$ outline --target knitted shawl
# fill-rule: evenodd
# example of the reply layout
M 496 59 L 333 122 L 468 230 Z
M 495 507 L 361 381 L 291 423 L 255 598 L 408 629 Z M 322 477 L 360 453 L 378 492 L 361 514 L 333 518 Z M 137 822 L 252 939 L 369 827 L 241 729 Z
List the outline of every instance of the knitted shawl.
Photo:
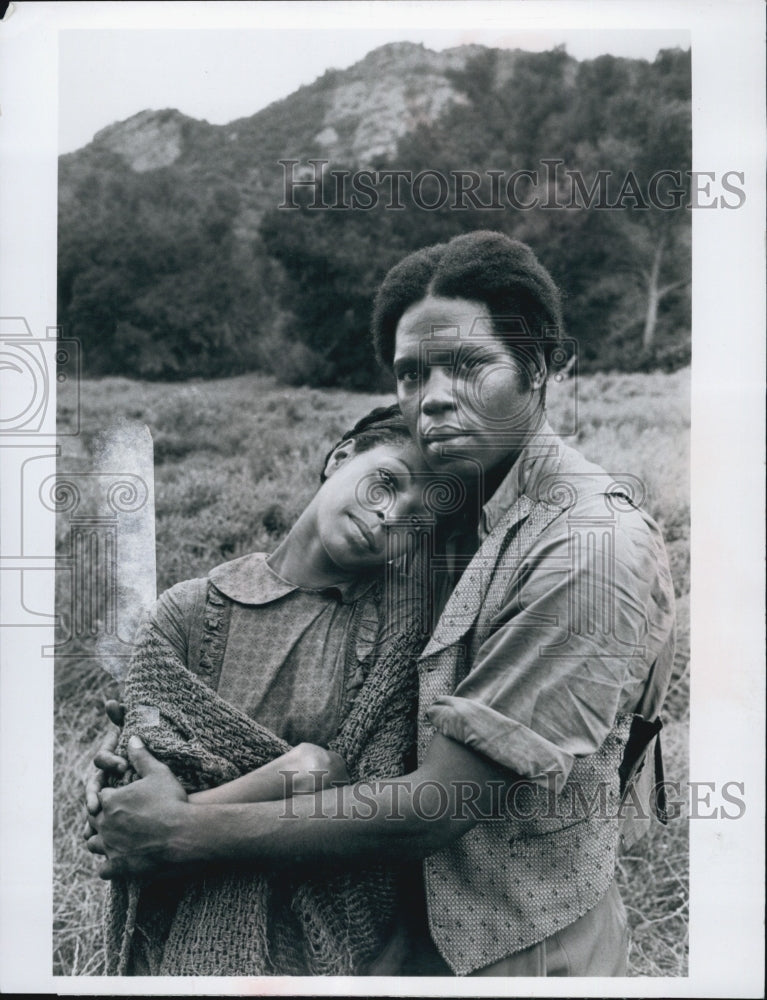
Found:
M 225 866 L 198 868 L 190 875 L 118 878 L 111 882 L 105 917 L 108 974 L 129 974 L 138 968 L 150 975 L 363 975 L 390 937 L 396 916 L 399 880 L 395 864 L 340 870 L 308 878 L 291 875 L 287 870 L 269 874 L 256 865 L 232 862 Z M 140 631 L 124 693 L 126 719 L 121 741 L 123 754 L 129 735 L 138 734 L 156 757 L 168 765 L 188 792 L 213 787 L 263 765 L 290 749 L 287 743 L 219 697 L 205 682 L 189 670 L 160 634 L 148 623 Z M 345 759 L 352 781 L 392 777 L 405 773 L 413 753 L 417 696 L 416 659 L 424 640 L 420 625 L 410 617 L 400 632 L 378 647 L 375 660 L 331 747 Z M 209 597 L 220 605 L 223 596 L 209 588 Z

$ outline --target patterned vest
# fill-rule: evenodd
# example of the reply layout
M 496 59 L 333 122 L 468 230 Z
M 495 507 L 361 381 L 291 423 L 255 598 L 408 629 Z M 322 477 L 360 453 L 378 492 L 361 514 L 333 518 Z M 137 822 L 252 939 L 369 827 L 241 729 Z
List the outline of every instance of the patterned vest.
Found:
M 600 901 L 613 880 L 621 823 L 617 815 L 620 798 L 619 771 L 633 716 L 621 713 L 598 752 L 577 760 L 558 795 L 551 789 L 523 782 L 503 818 L 481 821 L 455 843 L 424 860 L 424 874 L 431 936 L 442 956 L 457 975 L 470 973 L 542 940 L 576 920 Z M 422 761 L 435 732 L 424 711 L 439 696 L 452 694 L 488 633 L 494 616 L 500 610 L 509 582 L 535 540 L 563 509 L 522 495 L 486 539 L 458 583 L 419 662 L 418 761 Z

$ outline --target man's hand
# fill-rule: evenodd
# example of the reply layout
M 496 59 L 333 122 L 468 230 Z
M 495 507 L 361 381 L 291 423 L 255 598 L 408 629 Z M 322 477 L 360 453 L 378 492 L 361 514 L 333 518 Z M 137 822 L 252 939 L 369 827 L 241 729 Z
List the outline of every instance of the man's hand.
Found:
M 103 789 L 100 794 L 102 809 L 94 815 L 89 815 L 89 823 L 95 832 L 86 845 L 91 853 L 107 856 L 107 862 L 98 874 L 105 880 L 120 875 L 155 871 L 174 861 L 174 836 L 178 828 L 179 811 L 187 808 L 186 792 L 167 766 L 155 758 L 135 735 L 129 742 L 128 750 L 130 762 L 140 776 L 139 780 L 119 789 Z
M 124 758 L 114 753 L 124 721 L 124 706 L 116 701 L 110 700 L 105 703 L 106 715 L 116 727 L 107 733 L 94 758 L 95 771 L 88 778 L 85 788 L 87 814 L 96 815 L 101 807 L 100 796 L 108 777 L 121 777 L 127 769 L 128 763 Z M 85 837 L 89 838 L 92 833 L 90 825 L 86 823 Z

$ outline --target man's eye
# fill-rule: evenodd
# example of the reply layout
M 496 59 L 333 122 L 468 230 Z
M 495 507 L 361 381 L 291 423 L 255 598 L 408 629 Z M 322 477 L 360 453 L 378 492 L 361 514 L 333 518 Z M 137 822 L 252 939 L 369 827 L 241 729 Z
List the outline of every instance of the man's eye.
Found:
M 397 374 L 397 381 L 405 383 L 412 383 L 417 382 L 420 378 L 420 373 L 418 369 L 414 368 L 412 369 L 406 369 L 400 370 Z
M 462 372 L 470 372 L 476 369 L 482 365 L 485 359 L 480 355 L 476 353 L 468 353 L 459 359 L 457 366 L 457 369 Z

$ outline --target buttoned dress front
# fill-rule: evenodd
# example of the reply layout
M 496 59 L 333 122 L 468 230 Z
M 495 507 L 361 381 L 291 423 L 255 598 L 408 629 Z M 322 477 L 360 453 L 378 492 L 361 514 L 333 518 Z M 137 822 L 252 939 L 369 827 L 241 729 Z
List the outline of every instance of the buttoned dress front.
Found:
M 368 659 L 379 637 L 379 616 L 372 578 L 324 591 L 304 591 L 281 578 L 270 568 L 265 553 L 254 553 L 215 567 L 207 577 L 179 583 L 163 594 L 152 612 L 152 625 L 172 647 L 186 665 L 196 666 L 205 632 L 205 605 L 208 581 L 234 604 L 214 686 L 220 696 L 288 742 L 309 742 L 324 746 L 337 734 L 340 724 L 364 679 Z

